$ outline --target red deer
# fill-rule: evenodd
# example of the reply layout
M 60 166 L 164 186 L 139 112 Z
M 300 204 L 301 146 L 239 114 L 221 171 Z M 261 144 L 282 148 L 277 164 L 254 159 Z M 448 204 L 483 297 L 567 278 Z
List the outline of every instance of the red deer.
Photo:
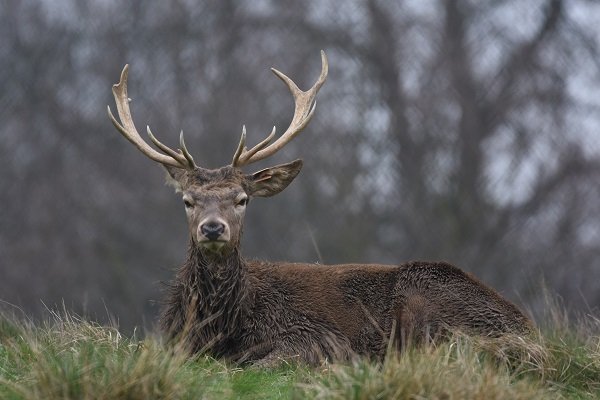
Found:
M 170 285 L 166 302 L 160 319 L 161 327 L 169 338 L 185 343 L 191 352 L 207 352 L 215 357 L 267 366 L 290 359 L 314 365 L 323 361 L 344 361 L 357 356 L 383 357 L 389 342 L 402 349 L 411 340 L 430 340 L 453 330 L 479 335 L 498 336 L 507 333 L 527 334 L 532 326 L 528 318 L 514 305 L 470 275 L 445 262 L 411 262 L 400 265 L 326 265 L 245 260 L 239 252 L 245 210 L 251 197 L 271 197 L 285 189 L 300 172 L 302 161 L 298 160 L 249 174 L 242 173 L 242 167 L 271 156 L 296 136 L 310 121 L 316 106 L 315 99 L 328 74 L 328 60 L 322 51 L 322 71 L 316 83 L 307 91 L 301 91 L 291 79 L 276 69 L 271 70 L 289 87 L 295 102 L 293 118 L 287 129 L 274 143 L 275 127 L 268 137 L 249 150 L 245 147 L 246 133 L 245 127 L 231 164 L 218 169 L 207 169 L 197 166 L 180 135 L 180 149 L 176 151 L 158 141 L 148 127 L 147 133 L 159 152 L 146 143 L 135 128 L 130 111 L 127 91 L 128 65 L 123 69 L 119 83 L 112 86 L 120 122 L 108 111 L 111 120 L 120 133 L 149 158 L 163 165 L 177 191 L 181 193 L 189 226 L 190 241 L 187 259 Z

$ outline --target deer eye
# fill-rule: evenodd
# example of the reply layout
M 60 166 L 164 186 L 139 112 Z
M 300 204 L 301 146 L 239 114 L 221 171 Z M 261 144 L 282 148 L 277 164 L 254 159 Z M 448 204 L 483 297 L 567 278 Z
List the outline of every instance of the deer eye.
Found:
M 248 201 L 248 197 L 246 196 L 239 198 L 236 204 L 236 206 L 241 207 L 243 207 L 247 205 Z
M 194 204 L 188 199 L 183 199 L 184 204 L 187 209 L 193 208 Z

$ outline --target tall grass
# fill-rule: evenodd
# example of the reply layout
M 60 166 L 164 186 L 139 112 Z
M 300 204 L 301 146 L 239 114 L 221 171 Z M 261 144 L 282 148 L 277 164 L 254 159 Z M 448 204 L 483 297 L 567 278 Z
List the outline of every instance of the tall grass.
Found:
M 411 350 L 401 355 L 392 355 L 381 365 L 360 362 L 350 366 L 333 366 L 329 372 L 303 387 L 306 397 L 318 399 L 543 399 L 550 398 L 551 390 L 545 387 L 541 381 L 520 375 L 508 364 L 500 362 L 468 338 L 456 337 L 450 342 L 420 350 Z
M 383 363 L 361 361 L 348 365 L 323 364 L 320 368 L 310 369 L 295 365 L 289 365 L 276 370 L 263 370 L 249 367 L 239 368 L 204 356 L 188 357 L 181 349 L 163 344 L 157 337 L 123 337 L 116 328 L 101 326 L 68 313 L 53 313 L 48 321 L 37 326 L 30 322 L 0 315 L 0 399 L 169 399 L 297 398 L 340 399 L 551 399 L 555 398 L 592 399 L 600 398 L 600 320 L 591 315 L 571 324 L 565 314 L 552 307 L 540 334 L 528 338 L 509 336 L 498 339 L 473 338 L 457 334 L 446 342 L 408 350 L 400 354 L 391 352 Z
M 53 315 L 51 320 L 39 327 L 23 322 L 15 322 L 12 318 L 0 317 L 0 399 L 164 399 L 235 398 L 288 397 L 293 384 L 287 371 L 244 371 L 205 356 L 190 357 L 179 348 L 166 346 L 157 338 L 151 337 L 142 340 L 132 337 L 125 338 L 115 328 L 103 327 L 67 313 Z
M 543 319 L 545 323 L 538 333 L 529 337 L 507 336 L 500 338 L 478 338 L 456 334 L 447 342 L 418 349 L 411 349 L 401 354 L 390 353 L 383 364 L 360 362 L 349 365 L 334 365 L 322 375 L 313 377 L 311 381 L 301 385 L 303 396 L 316 399 L 502 399 L 600 399 L 600 319 L 591 315 L 579 317 L 576 322 L 571 323 L 566 312 L 560 307 L 549 301 L 548 313 Z

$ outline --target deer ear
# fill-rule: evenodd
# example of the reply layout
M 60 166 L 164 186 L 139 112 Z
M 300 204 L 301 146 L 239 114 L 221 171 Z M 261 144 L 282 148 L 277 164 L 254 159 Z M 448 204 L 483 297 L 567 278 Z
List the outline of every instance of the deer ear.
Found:
M 163 165 L 163 166 L 167 173 L 166 178 L 166 184 L 174 188 L 177 193 L 181 192 L 183 187 L 182 182 L 186 172 L 181 169 L 177 168 L 167 165 Z
M 303 164 L 302 160 L 296 160 L 292 162 L 264 169 L 255 173 L 250 175 L 246 175 L 246 188 L 248 195 L 259 197 L 269 197 L 279 193 L 287 187 L 299 173 Z

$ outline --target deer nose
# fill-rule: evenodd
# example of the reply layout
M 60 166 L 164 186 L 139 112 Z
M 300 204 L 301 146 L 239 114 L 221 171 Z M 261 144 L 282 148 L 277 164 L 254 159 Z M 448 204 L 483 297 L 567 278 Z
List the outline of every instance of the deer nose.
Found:
M 209 221 L 203 224 L 202 224 L 200 228 L 201 232 L 207 239 L 212 240 L 216 240 L 223 234 L 225 230 L 225 226 L 223 223 L 216 221 Z

